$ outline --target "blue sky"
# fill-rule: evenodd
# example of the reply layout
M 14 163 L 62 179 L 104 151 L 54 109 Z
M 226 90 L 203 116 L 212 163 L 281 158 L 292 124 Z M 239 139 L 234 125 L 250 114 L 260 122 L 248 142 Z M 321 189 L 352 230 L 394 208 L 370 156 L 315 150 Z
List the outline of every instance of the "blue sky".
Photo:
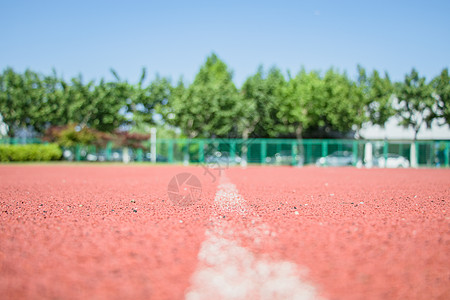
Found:
M 369 69 L 387 71 L 393 80 L 399 80 L 414 67 L 429 79 L 450 65 L 450 1 L 398 1 L 394 0 L 367 1 L 325 0 L 303 1 L 63 1 L 43 1 L 0 0 L 0 69 L 10 66 L 19 72 L 27 68 L 47 74 L 54 68 L 67 79 L 80 73 L 87 79 L 113 79 L 109 71 L 112 67 L 124 78 L 133 83 L 138 80 L 141 68 L 145 65 L 152 76 L 157 72 L 161 75 L 171 77 L 174 82 L 181 76 L 191 82 L 207 55 L 214 51 L 234 71 L 234 80 L 238 86 L 262 64 L 267 68 L 274 65 L 296 74 L 303 65 L 306 69 L 325 70 L 332 66 L 354 77 L 357 63 Z

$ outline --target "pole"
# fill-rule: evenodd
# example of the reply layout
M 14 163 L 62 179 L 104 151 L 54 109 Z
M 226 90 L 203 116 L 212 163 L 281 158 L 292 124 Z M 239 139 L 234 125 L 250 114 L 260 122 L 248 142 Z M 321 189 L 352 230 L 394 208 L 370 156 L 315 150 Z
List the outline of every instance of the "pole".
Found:
M 358 164 L 358 141 L 354 140 L 353 143 L 352 156 L 353 154 L 353 166 L 357 166 Z
M 204 141 L 198 141 L 199 151 L 199 161 L 200 163 L 204 163 Z
M 417 144 L 414 140 L 411 144 L 410 153 L 410 163 L 411 167 L 416 168 L 418 167 L 417 156 Z
M 373 150 L 372 143 L 370 142 L 366 142 L 364 152 L 364 160 L 366 168 L 371 168 L 373 165 Z
M 262 142 L 261 140 L 260 147 L 260 162 L 261 164 L 265 164 L 266 155 L 267 147 L 266 142 L 264 139 Z
M 151 159 L 152 163 L 156 163 L 156 135 L 157 129 L 154 127 L 153 126 L 150 130 L 151 136 Z
M 450 151 L 450 143 L 447 142 L 445 148 L 444 152 L 445 154 L 445 167 L 449 167 L 450 158 L 449 157 L 450 153 L 449 149 Z
M 168 161 L 169 163 L 173 163 L 174 146 L 174 142 L 171 138 L 168 142 Z

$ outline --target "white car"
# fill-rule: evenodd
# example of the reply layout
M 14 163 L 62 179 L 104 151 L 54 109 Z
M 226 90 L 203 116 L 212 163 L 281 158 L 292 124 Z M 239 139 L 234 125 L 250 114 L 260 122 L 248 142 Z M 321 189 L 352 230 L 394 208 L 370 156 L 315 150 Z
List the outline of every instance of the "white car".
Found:
M 387 160 L 385 160 L 384 156 L 375 157 L 373 162 L 375 167 L 376 166 L 383 168 L 407 168 L 411 165 L 410 164 L 409 160 L 404 157 L 397 154 L 390 154 L 390 152 L 387 156 Z
M 352 152 L 348 151 L 337 151 L 327 156 L 319 158 L 316 162 L 316 166 L 352 166 L 354 165 L 359 168 L 362 167 L 362 161 L 359 159 L 355 160 L 355 158 Z

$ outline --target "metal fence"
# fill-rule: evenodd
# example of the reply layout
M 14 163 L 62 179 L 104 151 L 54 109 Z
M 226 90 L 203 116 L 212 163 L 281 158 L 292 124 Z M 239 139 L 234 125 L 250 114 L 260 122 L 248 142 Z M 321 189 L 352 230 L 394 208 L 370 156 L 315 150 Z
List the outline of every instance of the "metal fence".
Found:
M 218 139 L 194 139 L 190 140 L 158 140 L 157 145 L 157 156 L 164 158 L 170 163 L 184 162 L 197 163 L 219 162 L 233 164 L 245 162 L 252 164 L 288 165 L 308 165 L 339 166 L 349 165 L 358 166 L 368 165 L 383 167 L 408 167 L 416 163 L 420 166 L 436 167 L 449 166 L 450 141 L 419 141 L 415 142 L 395 141 L 340 140 L 321 140 L 305 139 L 300 141 L 287 139 L 254 139 L 245 141 L 241 139 L 224 140 Z
M 44 143 L 41 139 L 37 138 L 29 138 L 23 137 L 25 138 L 0 138 L 0 145 L 3 144 L 9 144 L 13 145 L 18 144 L 39 144 Z
M 245 164 L 292 165 L 347 166 L 402 167 L 418 166 L 431 167 L 449 167 L 450 155 L 450 141 L 383 141 L 324 139 L 306 139 L 300 140 L 288 139 L 160 139 L 156 143 L 156 162 L 173 163 L 199 163 L 228 165 Z M 111 142 L 104 147 L 79 145 L 74 147 L 64 148 L 63 155 L 64 159 L 74 161 L 134 161 L 139 162 L 152 161 L 150 142 L 142 143 L 142 148 L 129 148 L 117 147 Z M 39 139 L 26 140 L 20 139 L 1 139 L 0 144 L 41 143 Z

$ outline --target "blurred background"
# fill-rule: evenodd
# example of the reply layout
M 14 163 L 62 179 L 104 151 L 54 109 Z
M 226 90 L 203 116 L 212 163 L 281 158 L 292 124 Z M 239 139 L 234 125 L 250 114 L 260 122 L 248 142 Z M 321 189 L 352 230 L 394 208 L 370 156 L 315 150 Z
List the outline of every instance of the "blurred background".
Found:
M 282 1 L 277 3 L 261 1 L 215 3 L 208 1 L 127 1 L 63 2 L 57 1 L 1 1 L 0 94 L 0 161 L 29 161 L 40 160 L 149 162 L 220 165 L 254 164 L 380 167 L 448 167 L 450 154 L 450 81 L 448 72 L 450 47 L 449 1 L 379 1 L 373 4 L 353 1 Z

